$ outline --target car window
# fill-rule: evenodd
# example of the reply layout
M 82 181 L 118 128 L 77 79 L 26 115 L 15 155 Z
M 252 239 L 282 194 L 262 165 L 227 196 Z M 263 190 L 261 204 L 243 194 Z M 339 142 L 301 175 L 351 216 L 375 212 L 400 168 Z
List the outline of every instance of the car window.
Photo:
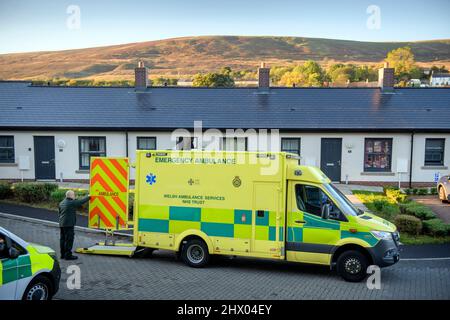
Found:
M 323 205 L 327 203 L 331 205 L 330 219 L 340 220 L 342 215 L 339 209 L 333 202 L 320 188 L 310 185 L 296 184 L 295 189 L 297 204 L 299 210 L 321 217 L 322 213 L 322 209 Z
M 0 259 L 3 259 L 8 257 L 7 247 L 6 242 L 6 237 L 2 234 L 0 232 Z

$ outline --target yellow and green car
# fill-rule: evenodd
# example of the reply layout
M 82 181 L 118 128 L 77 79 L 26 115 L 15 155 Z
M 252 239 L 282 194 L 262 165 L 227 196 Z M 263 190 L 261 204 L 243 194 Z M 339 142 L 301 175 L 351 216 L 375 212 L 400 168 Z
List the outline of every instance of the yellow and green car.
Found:
M 51 248 L 29 243 L 3 228 L 0 226 L 0 300 L 50 300 L 58 290 L 61 273 L 59 263 L 54 252 Z

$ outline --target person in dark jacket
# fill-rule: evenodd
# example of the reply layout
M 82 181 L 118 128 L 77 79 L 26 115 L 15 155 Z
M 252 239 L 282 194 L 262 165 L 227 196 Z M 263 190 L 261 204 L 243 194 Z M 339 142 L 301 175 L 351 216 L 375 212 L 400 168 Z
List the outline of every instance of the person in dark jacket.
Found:
M 72 254 L 72 250 L 74 239 L 74 229 L 76 222 L 76 210 L 82 206 L 85 203 L 89 201 L 90 197 L 89 195 L 83 198 L 79 199 L 75 199 L 75 194 L 73 190 L 69 190 L 66 192 L 66 196 L 64 200 L 60 202 L 59 207 L 59 214 L 60 236 L 61 259 L 74 260 L 78 258 Z

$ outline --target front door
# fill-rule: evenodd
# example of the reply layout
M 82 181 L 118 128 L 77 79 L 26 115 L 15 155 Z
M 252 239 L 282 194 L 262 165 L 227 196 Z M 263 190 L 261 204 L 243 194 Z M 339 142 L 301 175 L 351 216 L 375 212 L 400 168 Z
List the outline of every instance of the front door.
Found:
M 55 144 L 53 136 L 35 136 L 34 139 L 35 161 L 35 179 L 47 179 L 51 180 L 55 179 Z
M 342 138 L 321 138 L 321 169 L 329 178 L 331 180 L 335 182 L 341 182 L 341 167 L 342 145 Z

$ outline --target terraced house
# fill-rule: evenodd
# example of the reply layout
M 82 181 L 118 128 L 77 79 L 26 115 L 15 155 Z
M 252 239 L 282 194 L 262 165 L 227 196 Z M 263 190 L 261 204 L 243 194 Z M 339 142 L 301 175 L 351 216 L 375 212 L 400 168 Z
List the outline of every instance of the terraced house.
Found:
M 334 181 L 370 184 L 397 184 L 399 180 L 405 185 L 433 184 L 437 176 L 449 173 L 450 161 L 450 88 L 394 88 L 393 69 L 386 66 L 379 71 L 378 88 L 283 88 L 270 86 L 269 68 L 262 66 L 259 70 L 258 87 L 237 88 L 149 87 L 148 82 L 148 70 L 141 64 L 135 69 L 136 87 L 67 87 L 35 86 L 28 82 L 0 81 L 0 179 L 17 180 L 52 180 L 79 181 L 89 179 L 89 157 L 94 156 L 129 156 L 133 159 L 135 149 L 209 149 L 208 145 L 191 134 L 195 121 L 202 121 L 202 130 L 217 129 L 225 134 L 217 146 L 223 150 L 280 150 L 300 154 L 302 164 L 318 166 Z M 260 144 L 252 132 L 261 135 L 262 129 L 279 129 L 279 135 L 269 143 Z M 226 135 L 227 129 L 242 129 L 244 134 Z M 172 130 L 185 128 L 187 133 L 177 136 Z

